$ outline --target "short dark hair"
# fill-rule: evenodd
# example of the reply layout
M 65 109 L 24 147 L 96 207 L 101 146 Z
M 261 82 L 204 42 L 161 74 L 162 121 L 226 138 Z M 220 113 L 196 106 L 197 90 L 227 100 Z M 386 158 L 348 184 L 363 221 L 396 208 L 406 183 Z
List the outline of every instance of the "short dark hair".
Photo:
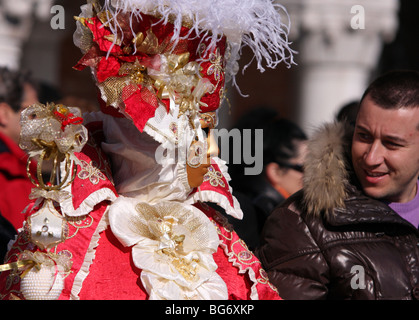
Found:
M 391 109 L 408 108 L 419 107 L 419 72 L 411 70 L 395 70 L 386 73 L 379 77 L 371 83 L 362 96 L 361 103 L 365 97 L 369 96 L 373 102 L 384 109 Z
M 11 70 L 6 67 L 0 67 L 0 103 L 6 103 L 16 112 L 20 111 L 23 100 L 24 94 L 24 87 L 25 83 L 33 84 L 33 82 L 30 77 L 29 73 Z
M 299 150 L 297 146 L 297 142 L 308 140 L 307 136 L 299 126 L 293 122 L 284 118 L 276 118 L 267 124 L 264 131 L 264 165 L 265 165 L 271 162 L 277 162 L 286 163 L 291 159 L 297 157 Z

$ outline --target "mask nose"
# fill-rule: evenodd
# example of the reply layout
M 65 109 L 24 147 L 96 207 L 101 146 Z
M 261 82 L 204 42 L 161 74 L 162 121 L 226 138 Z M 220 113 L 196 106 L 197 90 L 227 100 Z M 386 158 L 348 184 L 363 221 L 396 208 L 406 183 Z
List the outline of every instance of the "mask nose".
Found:
M 208 133 L 207 140 L 208 146 L 207 155 L 211 157 L 218 157 L 220 152 L 217 141 L 215 137 L 214 130 L 212 129 L 210 130 L 209 131 L 209 135 Z

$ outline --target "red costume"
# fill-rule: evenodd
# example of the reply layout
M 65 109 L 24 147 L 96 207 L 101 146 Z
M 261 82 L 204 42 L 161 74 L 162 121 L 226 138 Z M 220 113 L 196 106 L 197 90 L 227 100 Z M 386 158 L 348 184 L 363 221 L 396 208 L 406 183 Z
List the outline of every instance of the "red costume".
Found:
M 271 67 L 288 58 L 284 52 L 289 49 L 281 27 L 280 18 L 270 0 L 260 0 L 249 4 L 226 0 L 219 9 L 209 1 L 174 0 L 171 7 L 163 0 L 146 1 L 126 0 L 118 2 L 106 0 L 103 9 L 96 0 L 82 7 L 74 40 L 84 54 L 75 69 L 91 68 L 99 90 L 102 111 L 84 116 L 83 127 L 77 110 L 58 105 L 35 105 L 24 111 L 22 118 L 22 145 L 27 149 L 31 158 L 40 157 L 38 173 L 44 159 L 60 162 L 61 179 L 57 182 L 44 183 L 39 175 L 33 195 L 37 196 L 25 225 L 9 252 L 7 264 L 1 267 L 0 285 L 2 298 L 58 299 L 280 299 L 276 290 L 270 283 L 259 261 L 230 227 L 225 217 L 206 203 L 213 202 L 235 217 L 240 218 L 242 214 L 239 204 L 232 194 L 225 162 L 216 157 L 205 163 L 209 148 L 203 128 L 212 129 L 216 124 L 216 112 L 223 98 L 226 79 L 233 77 L 237 71 L 236 63 L 242 39 L 255 50 L 259 68 L 263 57 Z M 203 174 L 196 188 L 191 181 L 191 172 Z
M 73 196 L 71 205 L 77 210 L 84 206 L 94 208 L 87 215 L 73 222 L 69 220 L 69 232 L 67 236 L 67 240 L 54 248 L 54 252 L 72 257 L 72 266 L 71 271 L 66 277 L 60 299 L 148 299 L 148 295 L 138 278 L 142 271 L 133 265 L 130 248 L 124 247 L 115 236 L 105 222 L 104 215 L 111 199 L 117 198 L 117 192 L 108 177 L 110 170 L 105 157 L 94 138 L 90 134 L 89 141 L 81 152 L 76 155 L 84 163 L 97 163 L 96 168 L 78 168 L 76 177 L 71 186 Z M 244 243 L 231 228 L 224 216 L 204 203 L 196 203 L 196 207 L 203 211 L 214 225 L 219 236 L 220 244 L 214 255 L 214 261 L 218 265 L 217 272 L 227 285 L 229 299 L 279 299 L 277 291 L 269 282 L 265 272 L 257 258 L 249 251 Z M 20 272 L 2 272 L 0 278 L 1 298 L 5 299 L 16 298 L 24 298 L 20 290 Z M 8 255 L 7 263 L 16 262 L 20 253 L 25 250 L 36 251 L 36 247 L 29 240 L 28 232 L 23 229 Z M 218 192 L 223 196 L 233 201 L 232 195 L 219 185 L 215 189 L 208 180 L 199 188 L 213 192 Z M 96 138 L 102 139 L 101 122 L 93 122 L 88 128 L 90 133 L 94 133 Z M 94 200 L 88 198 L 95 192 L 101 194 Z M 85 169 L 91 173 L 83 175 Z M 214 168 L 221 173 L 215 163 Z M 228 181 L 223 177 L 223 182 Z

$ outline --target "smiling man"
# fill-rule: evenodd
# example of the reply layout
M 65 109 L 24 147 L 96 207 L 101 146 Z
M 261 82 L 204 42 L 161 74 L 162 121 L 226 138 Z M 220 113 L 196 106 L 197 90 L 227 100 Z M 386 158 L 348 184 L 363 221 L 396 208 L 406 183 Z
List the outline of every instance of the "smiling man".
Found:
M 411 201 L 417 193 L 417 180 L 419 173 L 419 106 L 417 101 L 412 101 L 411 104 L 393 105 L 380 104 L 380 100 L 370 93 L 362 101 L 352 145 L 352 156 L 355 172 L 366 194 L 374 198 L 388 200 L 394 202 L 405 203 Z
M 419 299 L 419 198 L 418 189 L 419 163 L 419 73 L 412 71 L 393 71 L 378 78 L 367 88 L 361 100 L 355 128 L 351 129 L 343 123 L 328 124 L 318 131 L 309 143 L 305 166 L 304 188 L 285 202 L 282 206 L 273 212 L 265 225 L 262 244 L 257 253 L 270 277 L 270 281 L 277 286 L 280 295 L 286 299 Z

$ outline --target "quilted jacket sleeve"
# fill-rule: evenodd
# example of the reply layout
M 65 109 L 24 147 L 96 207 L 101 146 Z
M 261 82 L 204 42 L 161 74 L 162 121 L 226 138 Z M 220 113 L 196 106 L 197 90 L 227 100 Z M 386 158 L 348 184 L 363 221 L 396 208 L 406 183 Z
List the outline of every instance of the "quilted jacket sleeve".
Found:
M 262 235 L 262 241 L 260 247 L 256 249 L 256 254 L 262 262 L 264 268 L 267 272 L 271 283 L 276 286 L 280 295 L 284 299 L 300 300 L 317 299 L 326 299 L 328 292 L 328 284 L 329 270 L 328 265 L 309 227 L 301 217 L 293 202 L 287 201 L 286 205 L 275 209 L 266 222 Z

